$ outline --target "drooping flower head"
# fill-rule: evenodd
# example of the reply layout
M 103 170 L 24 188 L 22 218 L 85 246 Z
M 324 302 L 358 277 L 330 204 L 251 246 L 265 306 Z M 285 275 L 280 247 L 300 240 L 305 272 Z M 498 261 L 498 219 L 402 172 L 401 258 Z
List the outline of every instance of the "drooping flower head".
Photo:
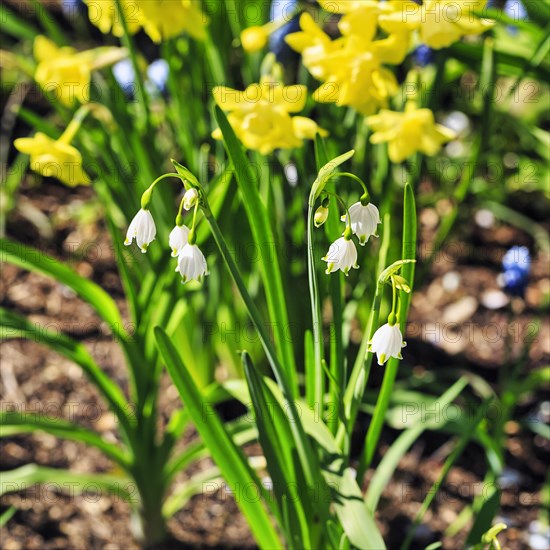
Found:
M 341 237 L 332 243 L 325 257 L 321 258 L 327 263 L 326 273 L 329 274 L 338 270 L 341 270 L 346 275 L 348 275 L 350 269 L 359 267 L 357 264 L 357 250 L 353 241 L 345 237 Z
M 203 277 L 207 275 L 207 265 L 205 257 L 197 245 L 187 243 L 178 254 L 176 271 L 179 272 L 182 277 L 182 282 L 185 283 L 191 280 L 201 281 Z
M 381 222 L 378 208 L 370 202 L 364 206 L 360 201 L 351 206 L 349 209 L 350 224 L 353 232 L 359 238 L 359 242 L 363 247 L 371 236 L 377 236 L 377 227 Z M 346 214 L 341 217 L 341 220 L 347 222 L 348 216 Z
M 148 209 L 141 208 L 131 222 L 128 228 L 124 245 L 129 246 L 135 238 L 135 240 L 142 253 L 146 252 L 149 245 L 155 239 L 156 233 L 156 228 L 153 217 Z
M 391 324 L 388 322 L 382 326 L 376 331 L 368 345 L 368 351 L 377 354 L 378 362 L 379 365 L 384 365 L 387 360 L 392 357 L 402 360 L 401 349 L 407 345 L 403 340 L 402 334 L 398 324 Z
M 184 246 L 188 243 L 189 229 L 184 225 L 175 225 L 171 232 L 169 236 L 169 246 L 172 252 L 172 257 L 176 257 L 180 253 Z

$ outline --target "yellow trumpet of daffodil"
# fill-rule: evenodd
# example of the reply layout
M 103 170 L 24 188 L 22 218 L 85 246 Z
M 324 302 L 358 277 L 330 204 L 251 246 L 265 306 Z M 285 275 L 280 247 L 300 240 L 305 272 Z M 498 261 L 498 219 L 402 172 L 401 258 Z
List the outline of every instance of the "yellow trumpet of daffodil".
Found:
M 208 19 L 201 9 L 200 0 L 121 0 L 120 3 L 129 33 L 134 35 L 141 27 L 155 43 L 175 37 L 185 32 L 197 40 L 204 40 L 206 36 L 206 26 Z M 88 13 L 90 21 L 104 33 L 112 32 L 116 36 L 122 36 L 124 31 L 120 21 L 115 0 L 84 0 L 88 5 Z
M 315 100 L 324 103 L 333 102 L 340 106 L 351 106 L 364 115 L 373 114 L 378 108 L 387 106 L 389 97 L 397 92 L 397 82 L 393 74 L 381 65 L 380 49 L 376 46 L 377 41 L 372 41 L 373 30 L 365 35 L 353 34 L 333 40 L 315 23 L 309 14 L 304 13 L 300 19 L 301 32 L 291 34 L 286 38 L 289 45 L 302 53 L 302 61 L 312 75 L 324 83 L 314 93 Z
M 44 176 L 56 178 L 66 185 L 72 187 L 79 185 L 90 185 L 90 180 L 82 165 L 82 157 L 79 151 L 70 144 L 80 127 L 83 119 L 90 112 L 90 107 L 84 106 L 79 109 L 61 137 L 55 140 L 40 132 L 29 138 L 19 138 L 13 141 L 15 148 L 22 153 L 30 155 L 30 169 Z
M 90 84 L 92 71 L 107 65 L 115 63 L 127 56 L 127 51 L 122 48 L 98 48 L 81 52 L 77 52 L 74 48 L 66 47 L 59 47 L 43 35 L 39 35 L 34 39 L 33 50 L 34 56 L 38 63 L 34 76 L 35 80 L 43 90 L 51 94 L 62 103 L 71 107 L 75 101 L 82 103 L 88 102 L 90 98 Z
M 453 139 L 455 135 L 451 130 L 435 122 L 433 112 L 426 108 L 417 108 L 415 101 L 408 101 L 403 112 L 398 112 L 386 110 L 382 110 L 376 115 L 367 118 L 366 123 L 374 132 L 370 138 L 371 144 L 388 143 L 388 156 L 392 162 L 399 163 L 419 151 L 427 155 L 432 156 L 438 152 L 443 144 Z
M 421 5 L 411 0 L 390 0 L 387 4 L 387 10 L 379 16 L 379 23 L 382 29 L 389 33 L 410 32 L 417 29 L 421 43 L 435 49 L 440 49 L 449 46 L 466 35 L 479 34 L 490 28 L 493 23 L 488 20 L 480 19 L 476 14 L 482 12 L 486 6 L 488 0 L 425 0 Z
M 259 84 L 252 84 L 242 92 L 225 86 L 215 87 L 213 91 L 214 100 L 221 109 L 228 113 L 228 119 L 237 136 L 247 149 L 256 150 L 265 155 L 276 149 L 288 149 L 302 146 L 305 139 L 314 139 L 317 132 L 326 137 L 327 132 L 319 127 L 314 121 L 306 117 L 289 115 L 303 111 L 307 98 L 307 88 L 301 85 L 285 86 L 266 75 Z M 221 139 L 222 135 L 219 128 L 213 132 L 214 139 Z

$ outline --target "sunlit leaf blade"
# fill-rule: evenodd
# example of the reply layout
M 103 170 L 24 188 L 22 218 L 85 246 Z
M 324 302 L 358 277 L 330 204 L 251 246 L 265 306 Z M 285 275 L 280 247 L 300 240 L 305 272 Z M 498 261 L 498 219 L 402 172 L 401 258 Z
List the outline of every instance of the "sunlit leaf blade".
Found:
M 215 115 L 223 135 L 227 152 L 234 167 L 236 179 L 242 195 L 244 205 L 256 245 L 260 247 L 260 264 L 270 316 L 274 323 L 274 329 L 276 348 L 281 358 L 291 390 L 296 394 L 297 390 L 296 367 L 292 343 L 286 332 L 289 325 L 287 309 L 278 253 L 273 251 L 273 246 L 276 242 L 267 211 L 259 193 L 259 187 L 256 174 L 224 113 L 220 108 L 216 106 Z
M 238 496 L 243 487 L 254 487 L 257 494 L 261 494 L 261 483 L 248 463 L 241 450 L 236 446 L 210 403 L 203 398 L 193 378 L 186 368 L 179 354 L 171 340 L 161 327 L 156 327 L 155 332 L 158 347 L 163 357 L 169 373 L 200 435 L 211 452 L 213 458 L 229 486 Z M 239 498 L 237 502 L 246 518 L 258 543 L 261 548 L 281 548 L 281 543 L 265 507 L 263 499 Z
M 21 268 L 32 271 L 51 277 L 60 283 L 69 287 L 84 300 L 89 303 L 108 324 L 115 335 L 123 338 L 127 338 L 119 311 L 113 299 L 100 287 L 91 281 L 79 275 L 70 268 L 40 250 L 31 248 L 19 243 L 5 239 L 0 239 L 0 261 L 8 262 Z
M 34 464 L 28 464 L 17 469 L 2 472 L 0 483 L 0 495 L 21 491 L 27 489 L 33 485 L 46 483 L 55 485 L 55 489 L 72 495 L 93 490 L 101 491 L 103 489 L 133 504 L 139 504 L 139 496 L 134 482 L 129 477 L 104 474 L 88 474 L 71 472 L 66 470 L 46 467 Z
M 0 437 L 4 437 L 17 433 L 22 433 L 38 431 L 43 431 L 56 437 L 68 439 L 76 441 L 80 441 L 97 448 L 124 468 L 128 468 L 130 461 L 126 455 L 117 445 L 105 441 L 99 434 L 77 425 L 58 419 L 53 420 L 41 415 L 27 412 L 11 411 L 0 411 Z
M 62 334 L 47 327 L 37 326 L 24 317 L 0 307 L 0 338 L 4 339 L 15 338 L 25 338 L 46 345 L 55 351 L 65 356 L 79 365 L 101 393 L 118 418 L 126 434 L 130 433 L 132 420 L 130 407 L 119 387 L 106 375 L 96 363 L 83 345 Z

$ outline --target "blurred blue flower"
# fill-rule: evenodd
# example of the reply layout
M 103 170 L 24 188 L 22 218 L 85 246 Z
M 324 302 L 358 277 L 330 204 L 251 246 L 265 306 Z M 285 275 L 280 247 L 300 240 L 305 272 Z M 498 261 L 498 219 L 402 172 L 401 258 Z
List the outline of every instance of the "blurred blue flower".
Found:
M 149 81 L 156 86 L 159 91 L 163 92 L 165 91 L 168 78 L 169 74 L 169 66 L 166 60 L 162 59 L 157 59 L 150 64 L 147 69 L 147 76 Z
M 524 246 L 514 246 L 507 251 L 502 260 L 502 265 L 504 271 L 502 277 L 504 290 L 513 295 L 519 296 L 523 296 L 527 285 L 530 272 L 531 259 L 528 248 Z
M 269 42 L 269 48 L 276 56 L 278 61 L 283 63 L 291 61 L 299 57 L 298 53 L 290 48 L 284 39 L 288 34 L 300 31 L 299 19 L 299 15 L 295 15 L 298 4 L 297 0 L 273 0 L 271 5 L 270 16 L 271 21 L 283 19 L 288 20 L 288 23 L 275 31 L 270 35 Z
M 418 46 L 413 53 L 413 59 L 416 64 L 422 67 L 425 67 L 433 61 L 433 50 L 429 47 L 423 44 Z
M 125 59 L 115 64 L 112 68 L 113 74 L 116 80 L 124 92 L 129 95 L 133 94 L 134 88 L 135 79 L 135 75 L 133 67 L 131 62 L 129 59 Z
M 509 249 L 504 256 L 502 262 L 503 269 L 505 270 L 517 269 L 527 276 L 530 272 L 530 268 L 531 260 L 528 248 L 524 246 L 514 246 Z

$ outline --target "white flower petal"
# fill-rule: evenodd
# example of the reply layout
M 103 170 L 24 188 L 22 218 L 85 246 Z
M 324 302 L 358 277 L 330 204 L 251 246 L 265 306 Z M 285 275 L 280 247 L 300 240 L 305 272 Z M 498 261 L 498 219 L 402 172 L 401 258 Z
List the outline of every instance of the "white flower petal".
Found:
M 357 236 L 361 245 L 365 245 L 370 236 L 376 236 L 377 226 L 381 222 L 379 212 L 377 207 L 371 203 L 364 206 L 359 202 L 357 202 L 348 209 L 351 220 L 351 226 L 352 230 Z M 347 215 L 342 216 L 342 221 L 347 221 Z
M 140 209 L 131 222 L 128 228 L 125 241 L 125 245 L 130 245 L 134 239 L 142 252 L 146 252 L 148 245 L 155 239 L 156 231 L 154 220 L 149 210 Z
M 178 255 L 178 267 L 177 269 L 181 275 L 184 283 L 190 280 L 195 280 L 200 281 L 203 276 L 207 275 L 207 265 L 204 255 L 196 245 L 187 243 L 181 250 Z
M 169 236 L 169 245 L 172 251 L 172 257 L 176 257 L 182 249 L 188 242 L 189 229 L 185 225 L 179 226 L 176 225 L 172 230 Z
M 392 326 L 388 322 L 376 331 L 371 340 L 368 347 L 368 351 L 377 354 L 378 360 L 378 364 L 382 365 L 391 357 L 401 359 L 401 348 L 404 347 L 404 343 L 399 325 L 396 324 Z
M 340 270 L 347 274 L 352 267 L 357 268 L 357 251 L 355 245 L 352 240 L 346 240 L 343 236 L 331 244 L 326 256 L 321 258 L 328 263 L 326 273 L 329 274 L 334 271 Z

